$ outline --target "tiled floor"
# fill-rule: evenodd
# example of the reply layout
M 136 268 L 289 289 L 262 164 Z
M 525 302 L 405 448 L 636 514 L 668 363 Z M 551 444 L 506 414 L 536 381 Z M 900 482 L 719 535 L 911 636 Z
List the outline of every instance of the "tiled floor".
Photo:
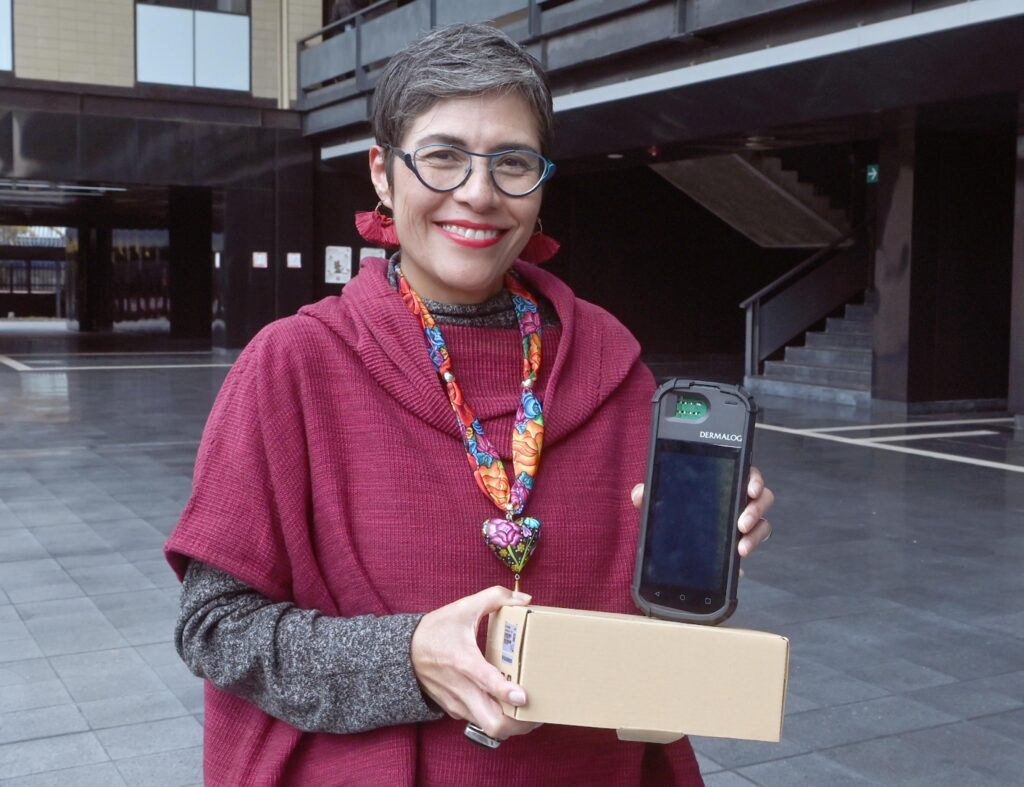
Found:
M 857 411 L 766 400 L 755 456 L 777 494 L 774 540 L 747 563 L 734 624 L 775 631 L 792 638 L 792 663 L 784 742 L 758 744 L 716 739 L 695 739 L 708 787 L 874 785 L 1017 785 L 1024 770 L 1024 437 L 1000 414 L 948 414 L 921 419 L 883 418 Z M 229 359 L 163 343 L 157 356 L 145 336 L 72 340 L 58 333 L 5 332 L 0 324 L 0 786 L 9 787 L 52 785 L 185 785 L 201 783 L 202 686 L 179 662 L 170 641 L 178 587 L 159 550 L 189 492 L 191 464 L 206 415 Z M 914 425 L 853 430 L 867 422 L 893 424 L 907 419 Z M 62 355 L 74 350 L 132 355 Z

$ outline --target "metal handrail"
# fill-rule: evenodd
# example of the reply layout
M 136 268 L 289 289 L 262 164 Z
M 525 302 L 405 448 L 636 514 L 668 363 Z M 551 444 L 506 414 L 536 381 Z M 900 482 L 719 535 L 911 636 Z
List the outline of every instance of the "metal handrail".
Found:
M 584 13 L 573 25 L 560 25 L 557 30 L 547 31 L 541 29 L 541 11 L 555 0 L 522 0 L 518 12 L 525 12 L 526 35 L 518 39 L 522 45 L 533 45 L 549 37 L 560 34 L 567 27 L 573 27 L 631 12 L 637 8 L 653 4 L 657 0 L 624 0 L 621 6 L 605 3 L 589 9 L 589 13 Z M 335 30 L 338 34 L 350 32 L 355 34 L 356 62 L 351 72 L 358 76 L 366 71 L 368 64 L 362 62 L 363 26 L 381 16 L 378 12 L 399 10 L 395 0 L 381 0 L 297 39 L 297 58 L 301 59 L 302 53 L 312 48 L 308 42 L 319 38 L 320 44 Z M 438 0 L 429 0 L 428 7 L 431 28 L 435 25 L 438 13 Z M 301 64 L 297 70 L 297 76 L 300 81 L 298 87 L 300 96 L 316 92 L 321 86 L 307 87 L 301 83 Z M 367 89 L 370 84 L 361 84 L 360 89 Z
M 311 33 L 297 39 L 299 50 L 309 41 L 315 38 L 325 37 L 324 34 L 330 31 L 337 29 L 342 28 L 347 24 L 356 22 L 357 17 L 362 17 L 379 9 L 387 5 L 396 3 L 398 0 L 380 0 L 365 8 L 360 9 L 325 26 Z
M 738 308 L 747 309 L 755 303 L 765 300 L 770 296 L 782 291 L 790 282 L 802 277 L 842 245 L 857 236 L 869 225 L 867 221 L 852 229 L 842 236 L 808 258 L 740 303 Z
M 805 260 L 739 304 L 745 311 L 746 334 L 744 367 L 746 376 L 752 377 L 759 374 L 761 362 L 799 331 L 804 330 L 833 308 L 817 299 L 807 302 L 791 292 L 791 288 L 808 287 L 812 277 L 824 269 L 825 265 L 838 259 L 835 254 L 842 244 L 861 235 L 872 224 L 870 217 L 843 236 Z M 869 286 L 870 279 L 867 271 L 858 272 L 847 263 L 844 274 L 836 271 L 847 288 Z M 780 308 L 789 318 L 779 322 L 779 316 L 770 316 Z M 793 309 L 799 309 L 797 302 L 808 307 L 803 315 L 794 314 Z M 795 302 L 786 304 L 786 297 Z

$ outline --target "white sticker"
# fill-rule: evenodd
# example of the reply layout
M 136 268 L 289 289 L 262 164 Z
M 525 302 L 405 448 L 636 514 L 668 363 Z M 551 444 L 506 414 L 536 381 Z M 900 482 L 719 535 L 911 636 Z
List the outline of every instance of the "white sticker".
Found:
M 221 269 L 221 252 L 214 252 L 214 265 L 215 269 Z
M 518 632 L 518 625 L 506 621 L 504 629 L 501 659 L 503 663 L 514 664 L 514 656 L 516 643 Z
M 252 257 L 252 267 L 265 269 L 268 268 L 268 252 L 253 252 Z
M 287 253 L 286 258 L 286 267 L 290 269 L 301 269 L 302 265 L 302 257 L 301 253 Z
M 387 257 L 385 249 L 377 247 L 361 247 L 359 250 L 359 260 L 361 261 L 368 258 L 385 258 Z
M 345 284 L 351 280 L 352 272 L 352 248 L 345 246 L 327 246 L 325 252 L 325 283 L 336 284 Z

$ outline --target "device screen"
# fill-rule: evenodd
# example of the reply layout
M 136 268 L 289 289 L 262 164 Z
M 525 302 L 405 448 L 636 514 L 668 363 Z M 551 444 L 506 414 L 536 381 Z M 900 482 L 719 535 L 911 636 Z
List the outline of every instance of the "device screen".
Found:
M 674 440 L 658 439 L 656 448 L 644 559 L 644 585 L 656 598 L 673 592 L 682 602 L 691 602 L 699 606 L 721 603 L 726 587 L 732 530 L 736 525 L 731 507 L 734 499 L 739 453 L 737 448 Z

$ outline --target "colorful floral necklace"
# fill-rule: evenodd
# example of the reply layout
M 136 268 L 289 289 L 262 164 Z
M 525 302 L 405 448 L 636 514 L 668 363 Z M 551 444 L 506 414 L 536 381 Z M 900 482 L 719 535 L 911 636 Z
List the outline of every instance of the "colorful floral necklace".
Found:
M 537 302 L 516 278 L 506 273 L 504 283 L 511 295 L 522 338 L 523 355 L 521 400 L 516 414 L 512 436 L 512 456 L 514 475 L 511 487 L 503 463 L 469 404 L 464 398 L 453 372 L 450 354 L 437 323 L 396 265 L 402 298 L 409 309 L 420 321 L 426 336 L 428 353 L 447 392 L 477 485 L 503 513 L 505 517 L 489 518 L 483 524 L 483 535 L 486 543 L 499 559 L 515 573 L 515 586 L 518 591 L 521 574 L 536 546 L 540 533 L 540 522 L 535 518 L 522 515 L 538 471 L 543 443 L 544 425 L 541 404 L 532 391 L 541 365 L 541 324 Z

